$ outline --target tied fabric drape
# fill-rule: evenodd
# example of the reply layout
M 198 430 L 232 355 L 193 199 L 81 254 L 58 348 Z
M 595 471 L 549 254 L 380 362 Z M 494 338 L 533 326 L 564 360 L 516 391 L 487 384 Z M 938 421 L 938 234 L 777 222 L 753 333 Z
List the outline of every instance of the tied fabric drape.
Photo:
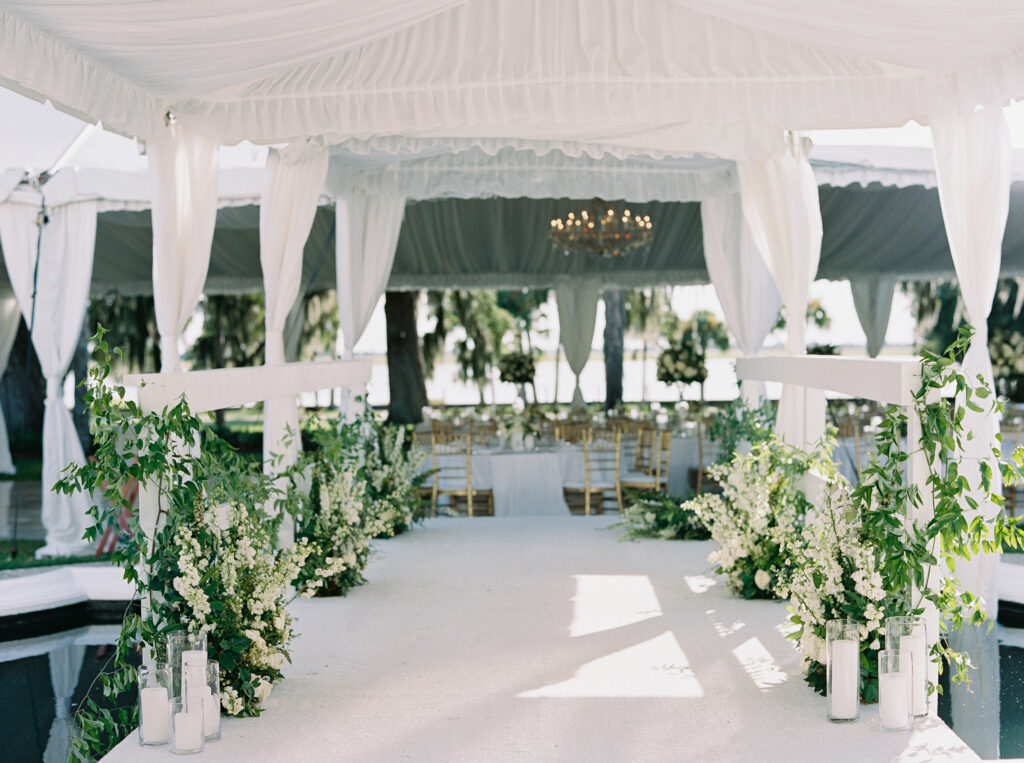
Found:
M 182 370 L 179 352 L 179 340 L 186 324 L 197 306 L 207 276 L 217 210 L 219 147 L 215 138 L 191 128 L 179 120 L 172 122 L 148 142 L 149 170 L 152 186 L 153 266 L 153 290 L 157 324 L 160 335 L 162 372 L 177 372 Z
M 986 109 L 936 121 L 931 125 L 940 200 L 948 239 L 968 320 L 976 331 L 962 365 L 964 376 L 975 385 L 979 373 L 991 387 L 993 380 L 988 344 L 987 322 L 997 286 L 1001 259 L 1002 240 L 1008 215 L 1010 147 L 1009 134 L 1005 119 L 1000 108 Z M 965 456 L 961 471 L 974 486 L 979 483 L 978 459 L 990 455 L 998 429 L 998 421 L 994 413 L 967 411 L 964 429 L 974 434 L 965 444 Z M 987 606 L 994 609 L 997 603 L 994 575 L 998 557 L 977 556 L 969 563 L 957 563 L 957 574 L 968 589 L 983 597 Z M 990 517 L 997 508 L 983 501 L 980 510 Z M 994 470 L 992 491 L 1002 489 L 998 470 Z
M 0 238 L 11 283 L 27 325 L 31 328 L 32 340 L 46 383 L 43 438 L 43 483 L 42 516 L 46 532 L 46 544 L 37 555 L 65 555 L 80 552 L 88 546 L 82 536 L 90 522 L 85 512 L 91 504 L 90 496 L 57 494 L 51 489 L 68 463 L 84 463 L 84 454 L 70 413 L 63 400 L 63 382 L 77 345 L 86 311 L 92 271 L 97 211 L 96 202 L 82 202 L 53 209 L 38 241 L 37 208 L 26 205 L 0 205 Z M 37 240 L 39 247 L 39 266 L 36 270 Z
M 743 213 L 755 242 L 780 293 L 787 317 L 787 350 L 790 355 L 805 355 L 805 317 L 809 288 L 816 274 L 821 251 L 822 225 L 817 185 L 808 158 L 811 143 L 793 135 L 785 153 L 767 160 L 737 162 Z M 784 385 L 779 405 L 776 430 L 786 441 L 798 446 L 819 439 L 824 427 L 823 393 L 791 385 Z
M 961 366 L 968 383 L 975 384 L 979 374 L 991 387 L 993 380 L 988 345 L 987 321 L 997 286 L 1009 201 L 1010 137 L 1005 119 L 1000 108 L 988 108 L 934 121 L 931 126 L 939 194 L 947 236 L 969 322 L 977 330 Z M 979 627 L 968 626 L 950 634 L 950 646 L 958 651 L 968 650 L 977 666 L 971 677 L 970 698 L 967 689 L 955 683 L 951 687 L 952 718 L 960 734 L 986 758 L 999 757 L 997 735 L 976 710 L 978 700 L 990 708 L 998 708 L 1000 685 L 998 659 L 984 659 L 986 654 L 998 653 L 998 649 Z M 987 400 L 979 401 L 986 411 L 965 411 L 964 430 L 973 436 L 964 439 L 964 453 L 959 472 L 973 487 L 980 484 L 980 460 L 991 453 L 999 426 L 997 414 L 988 412 Z M 997 615 L 999 555 L 977 553 L 970 561 L 958 560 L 955 573 L 966 590 L 978 596 L 985 611 L 993 618 Z M 976 516 L 992 517 L 999 509 L 976 492 L 979 509 L 967 512 L 969 522 Z M 999 494 L 1002 486 L 999 469 L 993 469 L 991 491 Z
M 757 355 L 774 324 L 782 300 L 743 218 L 741 200 L 738 193 L 704 200 L 701 206 L 705 258 L 710 278 L 723 309 L 728 326 L 745 357 Z M 743 397 L 748 405 L 757 405 L 763 394 L 763 383 L 747 380 L 741 386 Z
M 590 355 L 595 327 L 599 290 L 596 284 L 583 283 L 574 285 L 564 284 L 556 286 L 556 301 L 559 324 L 559 340 L 565 351 L 566 359 L 575 377 L 575 383 L 572 402 L 572 411 L 577 412 L 582 411 L 585 403 L 580 387 L 580 376 Z
M 0 374 L 7 368 L 11 351 L 14 343 L 21 320 L 21 315 L 16 297 L 11 296 L 0 299 Z M 15 474 L 15 469 L 10 450 L 7 426 L 2 408 L 0 408 L 0 473 L 9 474 Z
M 878 276 L 851 278 L 850 284 L 853 301 L 858 318 L 865 335 L 868 355 L 873 358 L 878 356 L 884 344 L 891 313 L 895 284 L 894 279 Z
M 63 763 L 67 760 L 74 724 L 70 711 L 72 698 L 78 682 L 85 654 L 85 646 L 71 643 L 48 653 L 49 668 L 55 704 L 55 717 L 52 723 L 43 757 L 44 763 Z
M 312 226 L 327 169 L 327 151 L 319 146 L 306 145 L 291 158 L 272 148 L 268 153 L 260 211 L 260 257 L 264 280 L 266 337 L 265 354 L 266 366 L 286 363 L 284 332 L 287 319 L 296 301 L 302 276 L 303 250 Z M 293 465 L 298 449 L 299 428 L 297 402 L 294 397 L 264 401 L 264 468 L 275 471 Z M 274 454 L 281 457 L 280 463 L 272 464 Z
M 351 194 L 346 198 L 336 199 L 336 274 L 340 330 L 344 340 L 344 357 L 352 357 L 354 347 L 362 335 L 377 303 L 384 293 L 393 264 L 405 208 L 405 196 Z

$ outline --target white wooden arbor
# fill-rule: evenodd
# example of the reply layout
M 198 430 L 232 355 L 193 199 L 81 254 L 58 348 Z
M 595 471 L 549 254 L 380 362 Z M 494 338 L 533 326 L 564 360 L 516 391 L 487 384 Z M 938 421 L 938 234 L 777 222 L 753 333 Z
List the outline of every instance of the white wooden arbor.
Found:
M 129 375 L 123 380 L 126 387 L 138 387 L 140 408 L 147 414 L 161 411 L 184 396 L 192 413 L 196 414 L 251 403 L 298 396 L 303 393 L 338 387 L 365 386 L 371 375 L 371 361 L 366 358 L 316 362 L 294 363 L 246 368 L 232 368 L 190 372 Z M 159 496 L 154 485 L 141 485 L 139 495 L 139 519 L 142 530 L 151 541 L 154 536 L 158 516 Z M 293 540 L 292 528 L 285 521 L 282 525 L 282 542 L 289 543 Z M 143 595 L 142 605 L 145 613 L 149 605 L 148 590 Z M 146 585 L 146 581 L 140 569 L 140 580 Z
M 922 428 L 914 406 L 914 395 L 921 386 L 920 360 L 912 357 L 879 358 L 875 359 L 821 356 L 795 356 L 791 357 L 742 357 L 735 362 L 738 380 L 771 381 L 800 385 L 812 390 L 828 391 L 904 407 L 907 413 L 907 444 L 909 457 L 906 463 L 905 481 L 918 487 L 922 503 L 908 520 L 922 526 L 933 517 L 931 494 L 927 483 L 928 465 L 920 444 Z M 937 639 L 939 623 L 937 609 L 925 601 L 925 616 L 930 650 Z M 808 405 L 820 406 L 820 410 L 805 411 L 805 419 L 824 418 L 825 396 L 808 395 L 804 398 Z M 938 666 L 933 662 L 929 662 L 929 680 L 938 684 Z M 937 694 L 929 697 L 930 714 L 937 713 Z M 929 392 L 928 403 L 938 402 L 939 391 Z M 934 566 L 929 574 L 942 575 L 940 567 Z

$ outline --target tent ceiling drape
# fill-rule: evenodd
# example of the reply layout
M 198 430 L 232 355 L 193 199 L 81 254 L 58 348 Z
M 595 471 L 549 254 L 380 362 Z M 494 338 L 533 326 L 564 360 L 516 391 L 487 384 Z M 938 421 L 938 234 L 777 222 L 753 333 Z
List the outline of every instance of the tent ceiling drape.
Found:
M 409 203 L 388 288 L 394 289 L 461 286 L 465 288 L 542 287 L 583 273 L 624 286 L 643 286 L 661 283 L 707 283 L 698 203 L 630 204 L 657 219 L 655 246 L 649 253 L 618 262 L 590 261 L 551 255 L 546 237 L 547 220 L 554 213 L 561 215 L 584 200 L 474 199 L 445 199 Z M 843 188 L 819 186 L 824 233 L 818 278 L 840 279 L 883 273 L 896 278 L 956 277 L 935 188 L 865 188 L 855 185 Z M 149 211 L 108 211 L 98 214 L 92 294 L 152 294 L 152 236 Z M 259 207 L 251 204 L 219 209 L 206 293 L 260 292 L 263 288 L 259 257 Z M 335 257 L 329 238 L 335 210 L 321 205 L 304 249 L 302 289 L 327 290 L 335 286 Z M 1003 242 L 1002 275 L 1024 276 L 1024 183 L 1012 185 L 1009 217 Z M 6 271 L 0 267 L 0 293 L 10 292 Z M 443 248 L 434 248 L 441 235 L 446 236 Z
M 780 151 L 781 129 L 885 126 L 995 103 L 1024 94 L 1024 10 L 1016 0 L 984 0 L 966 9 L 960 2 L 924 6 L 917 0 L 846 2 L 842 0 L 767 0 L 754 6 L 740 0 L 391 0 L 372 3 L 318 0 L 283 5 L 273 0 L 160 0 L 134 5 L 112 0 L 36 2 L 3 0 L 0 6 L 0 83 L 122 132 L 147 138 L 158 132 L 167 108 L 216 128 L 221 141 L 283 142 L 314 135 L 336 140 L 377 135 L 564 140 L 744 158 Z

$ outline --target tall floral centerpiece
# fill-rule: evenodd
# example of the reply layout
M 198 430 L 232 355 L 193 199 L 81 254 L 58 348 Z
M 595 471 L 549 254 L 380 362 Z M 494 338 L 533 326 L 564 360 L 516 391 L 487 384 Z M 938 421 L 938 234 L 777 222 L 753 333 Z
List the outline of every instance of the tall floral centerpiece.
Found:
M 498 359 L 499 377 L 501 381 L 517 385 L 520 398 L 526 403 L 525 387 L 534 381 L 536 371 L 534 357 L 529 352 L 513 351 L 504 354 Z
M 707 377 L 707 369 L 705 365 L 705 355 L 693 332 L 684 332 L 669 340 L 666 346 L 658 357 L 657 366 L 657 379 L 666 384 L 677 384 L 680 388 L 680 399 L 682 400 L 685 387 L 694 383 L 703 384 Z M 703 397 L 703 386 L 701 386 L 701 397 Z

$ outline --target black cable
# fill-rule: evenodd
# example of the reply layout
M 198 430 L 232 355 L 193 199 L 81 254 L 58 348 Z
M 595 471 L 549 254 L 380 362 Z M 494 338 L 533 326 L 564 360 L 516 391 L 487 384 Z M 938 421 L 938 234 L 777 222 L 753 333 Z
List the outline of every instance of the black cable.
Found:
M 40 210 L 36 219 L 38 229 L 35 259 L 34 265 L 30 314 L 28 325 L 28 340 L 26 346 L 24 366 L 25 389 L 29 388 L 34 325 L 37 297 L 39 267 L 41 256 L 41 242 L 44 228 L 48 224 L 49 219 L 46 209 L 45 194 L 41 185 L 36 187 L 40 195 Z M 18 524 L 20 509 L 20 486 L 18 486 L 14 503 L 14 522 L 10 555 L 11 559 L 16 559 L 18 550 Z M 25 447 L 25 429 L 23 426 L 20 438 L 23 451 Z

